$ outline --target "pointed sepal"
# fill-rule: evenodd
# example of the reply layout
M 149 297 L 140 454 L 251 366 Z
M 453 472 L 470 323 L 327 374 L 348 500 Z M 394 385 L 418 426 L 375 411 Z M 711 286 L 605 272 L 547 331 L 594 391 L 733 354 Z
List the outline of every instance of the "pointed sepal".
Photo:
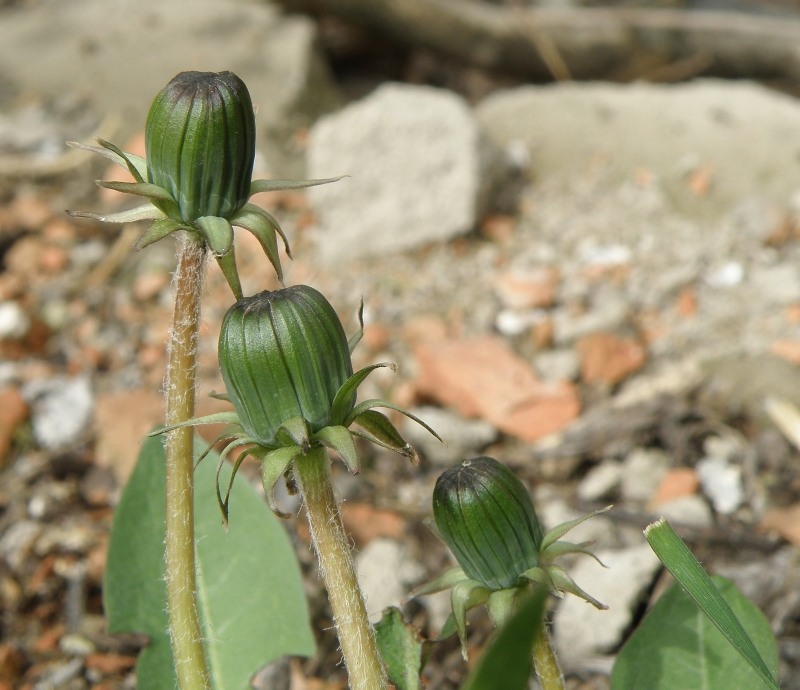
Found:
M 274 491 L 275 485 L 289 470 L 294 459 L 303 452 L 299 446 L 295 445 L 271 450 L 263 455 L 262 464 L 262 480 L 266 498 L 269 507 L 276 516 L 282 519 L 287 519 L 291 516 L 287 513 L 280 511 L 275 500 Z
M 250 196 L 258 193 L 285 190 L 301 189 L 335 182 L 340 180 L 348 176 L 344 175 L 339 177 L 304 180 L 273 180 L 261 179 L 253 180 L 250 185 Z
M 487 601 L 492 591 L 479 582 L 472 580 L 464 580 L 455 585 L 451 593 L 451 606 L 461 644 L 462 657 L 467 661 L 466 628 L 466 615 L 469 610 Z
M 358 474 L 360 471 L 360 461 L 355 444 L 350 431 L 346 427 L 340 426 L 329 426 L 321 429 L 312 436 L 312 439 L 317 441 L 327 448 L 331 449 L 341 457 L 351 474 Z

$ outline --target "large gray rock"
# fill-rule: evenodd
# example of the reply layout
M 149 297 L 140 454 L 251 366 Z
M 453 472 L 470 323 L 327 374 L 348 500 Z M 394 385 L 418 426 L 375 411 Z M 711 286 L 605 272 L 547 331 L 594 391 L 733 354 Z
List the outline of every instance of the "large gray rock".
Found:
M 476 107 L 476 115 L 491 137 L 501 146 L 522 145 L 529 155 L 536 178 L 571 178 L 588 173 L 615 183 L 649 172 L 662 181 L 672 202 L 685 211 L 718 214 L 728 212 L 739 200 L 757 193 L 765 198 L 784 201 L 800 186 L 800 168 L 797 164 L 796 132 L 800 131 L 800 107 L 796 100 L 752 83 L 699 80 L 683 85 L 570 83 L 547 86 L 526 86 L 493 94 Z M 706 193 L 693 193 L 687 182 L 687 175 L 705 168 L 710 174 L 710 185 Z
M 50 99 L 70 98 L 85 102 L 100 117 L 113 113 L 121 118 L 124 137 L 142 128 L 152 99 L 174 74 L 185 70 L 234 71 L 247 83 L 257 109 L 260 148 L 270 155 L 270 167 L 282 176 L 289 175 L 280 165 L 294 154 L 300 167 L 303 159 L 291 148 L 296 128 L 308 126 L 315 117 L 339 104 L 330 77 L 314 45 L 315 27 L 308 18 L 283 16 L 269 3 L 244 0 L 194 0 L 190 5 L 159 0 L 72 0 L 68 2 L 47 2 L 15 11 L 5 10 L 0 25 L 0 84 L 11 86 L 11 90 Z
M 386 84 L 364 99 L 319 120 L 312 129 L 308 155 L 308 173 L 310 177 L 327 177 L 346 174 L 351 177 L 334 184 L 311 188 L 309 192 L 319 223 L 318 245 L 321 256 L 330 260 L 395 252 L 449 239 L 473 229 L 487 205 L 489 192 L 501 169 L 495 150 L 490 147 L 466 102 L 456 94 L 430 87 Z

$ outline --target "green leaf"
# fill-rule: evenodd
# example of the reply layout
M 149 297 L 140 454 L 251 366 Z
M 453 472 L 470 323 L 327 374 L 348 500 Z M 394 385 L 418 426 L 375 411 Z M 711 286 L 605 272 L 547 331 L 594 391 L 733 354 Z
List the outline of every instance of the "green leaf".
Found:
M 688 594 L 676 583 L 663 594 L 622 649 L 614 666 L 611 681 L 612 690 L 640 690 L 644 688 L 657 688 L 661 690 L 714 690 L 732 688 L 778 687 L 774 680 L 761 682 L 758 675 L 702 612 Z M 716 576 L 711 579 L 715 589 L 737 616 L 764 658 L 772 668 L 777 669 L 778 659 L 776 643 L 768 622 L 761 612 L 726 579 Z
M 391 607 L 385 610 L 381 619 L 375 626 L 376 640 L 390 680 L 396 686 L 397 690 L 419 690 L 423 687 L 420 682 L 420 675 L 424 664 L 423 655 L 423 644 L 416 630 L 404 621 L 402 614 L 397 608 Z
M 221 524 L 215 496 L 214 465 L 202 464 L 196 469 L 196 516 L 198 601 L 215 690 L 244 690 L 249 687 L 249 678 L 262 666 L 286 654 L 309 655 L 315 652 L 299 570 L 288 537 L 254 489 L 243 478 L 234 481 L 231 496 L 232 525 L 226 530 Z M 163 557 L 164 530 L 165 456 L 161 438 L 146 438 L 136 466 L 114 516 L 104 587 L 104 599 L 111 632 L 140 632 L 151 640 L 141 653 L 137 664 L 138 690 L 163 690 L 176 687 L 167 629 Z M 222 478 L 228 479 L 231 469 L 226 464 Z
M 777 688 L 774 678 L 776 671 L 770 670 L 740 621 L 720 594 L 711 579 L 685 544 L 674 531 L 666 520 L 662 519 L 646 527 L 644 533 L 652 549 L 676 580 L 693 600 L 708 619 L 749 665 L 767 686 Z M 777 669 L 777 663 L 772 663 L 772 669 Z M 723 666 L 730 668 L 730 661 Z
M 461 690 L 484 690 L 488 688 L 507 690 L 524 690 L 528 689 L 531 667 L 531 658 L 534 639 L 541 629 L 544 612 L 544 606 L 547 593 L 543 588 L 537 588 L 532 595 L 521 603 L 518 610 L 498 630 L 465 683 Z M 640 686 L 640 690 L 649 686 Z

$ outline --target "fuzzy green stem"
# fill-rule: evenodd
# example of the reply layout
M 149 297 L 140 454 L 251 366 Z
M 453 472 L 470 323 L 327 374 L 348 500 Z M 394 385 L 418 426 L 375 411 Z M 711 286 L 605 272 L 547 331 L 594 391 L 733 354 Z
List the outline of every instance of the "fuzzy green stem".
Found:
M 304 500 L 312 538 L 317 554 L 320 570 L 327 590 L 345 664 L 347 668 L 351 690 L 381 690 L 386 688 L 386 679 L 378 651 L 373 630 L 368 620 L 365 605 L 358 583 L 348 541 L 328 474 L 328 460 L 324 449 L 314 449 L 296 459 L 294 465 L 295 477 Z
M 166 526 L 165 549 L 167 603 L 170 635 L 178 682 L 180 690 L 208 690 L 210 684 L 196 602 L 193 478 L 193 429 L 180 428 L 166 434 Z M 172 425 L 190 419 L 194 413 L 196 360 L 202 281 L 205 268 L 205 247 L 198 239 L 186 233 L 179 251 L 178 264 L 174 280 L 175 296 L 174 315 L 168 348 L 169 355 L 166 386 L 166 425 Z
M 544 622 L 534 641 L 532 654 L 534 667 L 542 690 L 565 690 L 564 677 L 559 666 L 558 660 L 552 647 L 549 634 Z

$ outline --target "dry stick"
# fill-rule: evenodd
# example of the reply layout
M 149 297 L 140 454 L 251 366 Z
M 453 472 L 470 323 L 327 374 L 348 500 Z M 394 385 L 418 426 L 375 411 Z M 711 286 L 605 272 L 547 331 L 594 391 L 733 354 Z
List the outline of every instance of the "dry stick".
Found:
M 168 615 L 172 647 L 180 690 L 208 690 L 209 679 L 196 603 L 193 479 L 193 429 L 180 428 L 166 434 L 166 524 L 165 553 Z M 175 290 L 174 318 L 170 336 L 166 391 L 166 425 L 172 425 L 190 419 L 194 412 L 196 361 L 201 290 L 205 264 L 205 246 L 195 237 L 185 233 L 180 249 L 174 282 Z
M 559 666 L 558 661 L 551 644 L 549 634 L 544 621 L 534 640 L 532 656 L 535 670 L 542 690 L 565 690 L 564 677 Z
M 344 661 L 347 668 L 351 690 L 382 690 L 386 688 L 386 679 L 378 651 L 373 630 L 368 620 L 366 610 L 357 579 L 348 541 L 328 474 L 328 462 L 325 449 L 314 449 L 294 460 L 295 477 L 304 500 L 312 538 L 317 554 L 320 569 L 327 589 Z
M 800 20 L 735 12 L 634 8 L 522 8 L 457 0 L 276 0 L 285 8 L 335 16 L 405 45 L 422 46 L 474 66 L 531 79 L 559 78 L 562 66 L 573 79 L 607 78 L 611 74 L 639 74 L 635 66 L 643 61 L 651 65 L 655 58 L 663 65 L 697 58 L 704 74 L 743 78 L 800 78 Z M 549 46 L 541 41 L 546 36 Z

